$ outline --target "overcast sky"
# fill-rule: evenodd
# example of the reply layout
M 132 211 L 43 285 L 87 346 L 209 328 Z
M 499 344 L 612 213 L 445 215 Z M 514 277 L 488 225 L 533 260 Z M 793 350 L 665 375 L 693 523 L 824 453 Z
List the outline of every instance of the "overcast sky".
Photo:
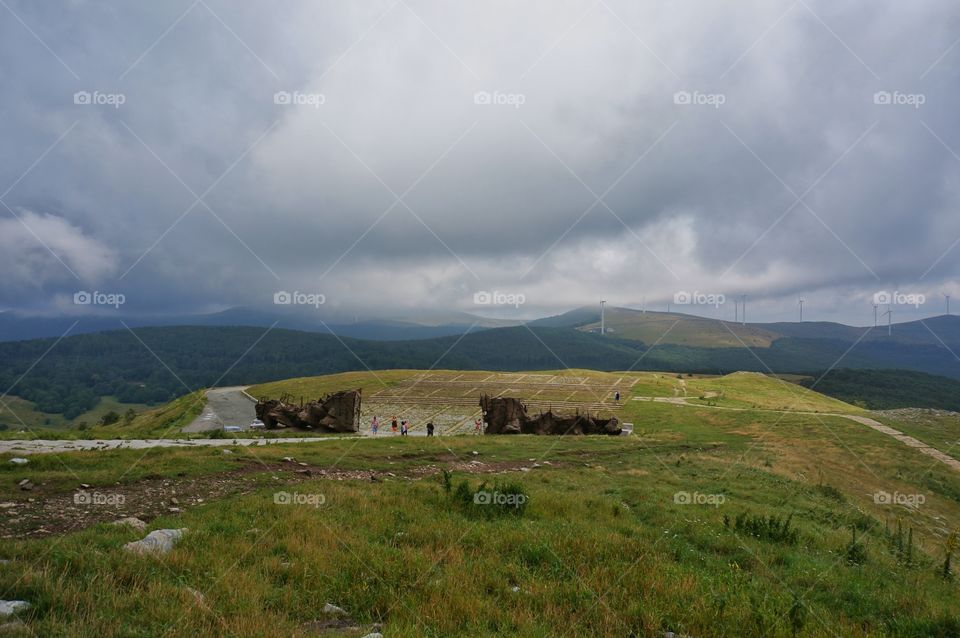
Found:
M 0 4 L 0 269 L 0 308 L 71 313 L 91 309 L 73 302 L 76 291 L 123 293 L 128 313 L 211 311 L 237 305 L 270 307 L 277 291 L 323 294 L 323 313 L 399 315 L 422 310 L 457 310 L 499 316 L 536 316 L 599 301 L 661 309 L 680 292 L 724 295 L 726 305 L 686 307 L 686 311 L 733 318 L 733 296 L 748 294 L 751 320 L 795 319 L 798 297 L 804 297 L 804 318 L 872 323 L 875 292 L 901 292 L 896 318 L 943 313 L 945 292 L 960 298 L 960 125 L 960 5 L 954 0 L 920 2 L 772 0 L 446 2 L 224 1 L 115 2 L 3 0 Z M 497 292 L 504 307 L 474 303 L 480 291 Z M 908 295 L 926 296 L 918 309 Z

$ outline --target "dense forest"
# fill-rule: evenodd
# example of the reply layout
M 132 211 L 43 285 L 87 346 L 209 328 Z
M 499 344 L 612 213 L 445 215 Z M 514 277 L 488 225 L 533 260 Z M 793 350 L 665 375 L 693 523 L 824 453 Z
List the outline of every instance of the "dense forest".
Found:
M 609 371 L 638 369 L 721 374 L 738 370 L 766 372 L 798 372 L 828 368 L 841 359 L 845 366 L 860 368 L 915 368 L 960 376 L 960 366 L 944 349 L 921 345 L 889 344 L 861 344 L 852 350 L 846 342 L 818 339 L 784 338 L 765 349 L 690 347 L 664 344 L 650 349 L 642 342 L 578 331 L 567 327 L 517 327 L 482 330 L 465 335 L 406 341 L 367 341 L 291 330 L 211 326 L 146 328 L 71 336 L 58 341 L 47 339 L 0 343 L 0 386 L 10 389 L 8 393 L 35 402 L 39 410 L 72 418 L 95 406 L 100 396 L 114 395 L 123 403 L 160 404 L 199 388 L 215 385 L 249 384 L 294 377 L 367 369 L 412 368 L 484 369 L 509 371 L 568 368 L 586 368 Z M 832 375 L 816 389 L 827 391 L 844 378 Z M 868 383 L 858 391 L 866 396 Z
M 871 409 L 890 409 L 908 407 L 934 408 L 960 412 L 960 381 L 930 374 L 905 370 L 863 370 L 841 369 L 828 372 L 815 386 L 816 391 L 855 404 Z M 822 375 L 813 375 L 810 379 L 802 380 L 801 384 L 809 387 Z

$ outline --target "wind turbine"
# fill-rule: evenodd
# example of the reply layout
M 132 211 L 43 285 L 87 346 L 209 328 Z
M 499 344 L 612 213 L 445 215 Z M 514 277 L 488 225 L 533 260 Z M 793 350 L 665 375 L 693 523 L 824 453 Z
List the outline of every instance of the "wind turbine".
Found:
M 950 300 L 951 296 L 949 294 L 945 294 L 946 302 L 946 313 L 948 317 L 950 314 Z
M 878 304 L 875 303 L 873 306 L 874 312 L 874 327 L 877 327 L 878 323 Z
M 802 324 L 803 318 L 803 306 L 804 300 L 801 296 L 798 300 L 799 310 L 799 320 Z
M 600 303 L 601 309 L 601 334 L 605 334 L 605 313 L 604 315 L 606 301 L 602 300 Z
M 741 315 L 743 326 L 746 322 L 746 299 L 747 295 L 742 293 L 741 298 L 741 306 L 742 310 Z
M 888 320 L 888 336 L 892 336 L 892 306 L 888 305 L 887 311 L 883 314 L 887 316 Z
M 735 323 L 739 322 L 739 302 L 735 297 L 734 301 L 735 309 Z

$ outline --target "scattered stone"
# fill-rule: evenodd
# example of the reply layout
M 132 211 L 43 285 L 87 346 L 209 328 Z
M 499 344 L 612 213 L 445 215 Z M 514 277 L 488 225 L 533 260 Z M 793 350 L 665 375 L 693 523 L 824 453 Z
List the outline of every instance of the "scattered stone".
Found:
M 4 503 L 0 503 L 0 509 L 6 509 L 16 507 L 17 504 L 14 502 L 2 502 Z
M 0 600 L 0 617 L 6 617 L 30 608 L 31 604 L 25 601 L 19 600 Z
M 304 462 L 298 462 L 297 464 L 300 466 L 304 466 L 304 467 L 308 466 L 308 463 Z
M 347 616 L 348 614 L 345 610 L 331 603 L 327 602 L 322 609 L 322 614 L 330 616 Z
M 188 531 L 186 527 L 178 529 L 162 529 L 151 532 L 142 540 L 128 543 L 124 545 L 124 549 L 141 555 L 146 553 L 157 554 L 165 554 L 172 550 L 177 541 Z
M 222 451 L 221 449 L 221 454 L 225 455 L 229 455 L 233 454 L 233 451 L 227 449 L 223 449 Z
M 480 455 L 479 454 L 479 452 L 475 450 L 474 450 L 470 453 L 474 456 Z
M 80 483 L 79 487 L 82 489 L 90 489 L 92 485 L 84 483 Z
M 175 505 L 179 505 L 179 503 L 178 499 L 174 497 L 170 499 L 170 502 Z
M 375 632 L 368 634 L 362 638 L 383 638 L 383 634 L 382 634 L 378 632 Z
M 128 526 L 142 532 L 147 528 L 147 523 L 140 519 L 135 517 L 126 517 L 113 522 L 112 525 L 119 526 Z
M 18 484 L 21 490 L 25 491 L 29 491 L 34 488 L 34 484 L 28 479 L 22 479 Z
M 171 513 L 179 513 L 182 509 L 178 507 L 169 507 L 168 506 L 167 511 Z
M 19 457 L 13 457 L 15 458 L 11 458 L 9 462 L 12 464 L 19 465 L 24 465 L 28 463 L 28 459 L 23 458 Z
M 520 592 L 520 588 L 517 586 L 513 586 L 512 585 L 511 590 L 514 593 L 518 593 Z
M 282 458 L 281 461 L 286 462 L 294 462 L 294 459 L 291 457 L 287 456 Z

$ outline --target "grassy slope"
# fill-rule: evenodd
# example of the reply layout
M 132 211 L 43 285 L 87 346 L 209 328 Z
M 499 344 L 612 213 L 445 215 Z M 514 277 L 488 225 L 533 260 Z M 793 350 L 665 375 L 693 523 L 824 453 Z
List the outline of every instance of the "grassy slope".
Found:
M 679 313 L 647 312 L 615 308 L 605 312 L 605 326 L 613 330 L 613 335 L 622 338 L 639 340 L 649 345 L 656 343 L 700 347 L 741 347 L 745 344 L 750 347 L 769 347 L 772 341 L 780 337 L 776 332 L 758 327 Z M 583 330 L 598 331 L 601 325 L 598 321 L 581 326 Z
M 342 605 L 364 622 L 382 621 L 388 636 L 521 635 L 651 635 L 668 629 L 694 636 L 789 636 L 792 616 L 805 636 L 955 635 L 957 585 L 937 578 L 945 529 L 960 525 L 960 477 L 876 432 L 838 418 L 725 411 L 633 401 L 623 408 L 638 425 L 638 436 L 627 438 L 466 437 L 447 439 L 388 439 L 237 450 L 233 458 L 205 449 L 135 451 L 36 457 L 28 471 L 39 486 L 33 497 L 88 481 L 106 492 L 117 478 L 126 486 L 143 477 L 220 472 L 241 461 L 257 466 L 287 455 L 326 468 L 385 469 L 399 475 L 380 482 L 314 480 L 286 490 L 325 495 L 324 508 L 274 505 L 273 492 L 284 488 L 287 474 L 270 467 L 249 476 L 252 492 L 157 519 L 151 528 L 189 526 L 191 532 L 174 552 L 163 559 L 129 558 L 119 547 L 138 533 L 104 525 L 57 539 L 8 541 L 0 553 L 15 560 L 0 572 L 1 597 L 31 599 L 37 607 L 25 617 L 36 635 L 308 635 L 300 625 L 316 618 L 326 600 Z M 433 477 L 411 482 L 401 477 L 409 469 L 475 458 L 487 463 L 538 458 L 552 464 L 505 477 L 522 484 L 531 497 L 526 516 L 487 520 L 454 506 Z M 801 535 L 795 546 L 725 529 L 723 519 L 743 512 L 792 518 Z M 927 503 L 915 513 L 875 505 L 869 495 L 879 489 L 926 493 Z M 898 518 L 915 529 L 913 564 L 898 561 L 883 528 Z M 725 495 L 721 507 L 674 504 L 676 491 Z M 2 499 L 25 499 L 13 481 L 25 470 L 0 463 Z M 848 564 L 844 555 L 854 526 L 867 551 L 864 564 Z M 456 473 L 454 483 L 467 479 L 475 489 L 481 478 Z M 205 594 L 199 606 L 188 587 Z M 789 614 L 797 594 L 799 613 Z
M 124 420 L 109 426 L 94 425 L 82 430 L 74 427 L 51 428 L 42 426 L 31 427 L 25 432 L 12 428 L 7 431 L 0 432 L 0 439 L 128 439 L 151 438 L 175 438 L 180 435 L 180 428 L 188 424 L 201 413 L 206 400 L 202 390 L 179 398 L 163 406 L 147 410 L 138 414 L 130 424 L 124 424 Z M 117 404 L 111 410 L 123 405 Z

